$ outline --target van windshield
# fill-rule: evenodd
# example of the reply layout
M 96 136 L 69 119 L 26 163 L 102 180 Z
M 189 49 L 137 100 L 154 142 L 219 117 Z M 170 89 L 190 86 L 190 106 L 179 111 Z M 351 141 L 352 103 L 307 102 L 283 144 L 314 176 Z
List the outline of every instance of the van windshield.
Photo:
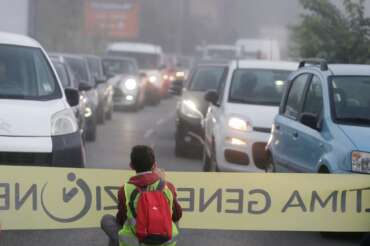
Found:
M 115 56 L 126 57 L 134 59 L 137 63 L 139 67 L 139 69 L 144 70 L 156 70 L 159 68 L 160 64 L 160 55 L 151 53 L 128 52 L 123 51 L 112 51 L 108 52 L 109 57 L 110 56 Z
M 249 104 L 265 105 L 278 106 L 281 100 L 286 80 L 291 72 L 291 71 L 282 70 L 254 69 L 240 69 L 235 71 L 232 79 L 229 100 L 231 102 Z
M 119 75 L 123 74 L 127 74 L 132 75 L 137 73 L 137 68 L 135 63 L 129 60 L 119 59 L 103 59 L 102 64 L 103 62 L 103 69 L 105 74 L 109 76 Z
M 341 123 L 350 124 L 359 124 L 370 125 L 370 101 L 369 97 L 370 91 L 370 76 L 333 76 L 330 82 L 331 86 L 331 97 L 333 109 L 335 120 Z
M 55 77 L 48 62 L 40 49 L 7 45 L 0 45 L 0 98 L 22 99 L 37 100 L 48 100 L 61 97 L 61 92 Z

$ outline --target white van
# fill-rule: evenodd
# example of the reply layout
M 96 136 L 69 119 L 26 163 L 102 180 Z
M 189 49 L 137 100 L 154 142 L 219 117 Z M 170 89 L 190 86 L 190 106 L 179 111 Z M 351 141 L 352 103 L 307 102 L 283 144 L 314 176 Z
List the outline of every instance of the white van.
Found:
M 298 64 L 289 62 L 278 62 L 255 60 L 248 60 L 244 61 L 235 61 L 230 63 L 227 75 L 217 91 L 208 91 L 204 98 L 211 103 L 203 123 L 205 130 L 204 167 L 205 171 L 221 170 L 222 171 L 253 172 L 260 171 L 255 164 L 267 158 L 265 150 L 266 145 L 270 136 L 273 119 L 277 115 L 284 88 L 285 82 L 291 72 L 297 69 Z
M 135 59 L 138 65 L 139 69 L 141 73 L 146 75 L 147 81 L 148 83 L 146 87 L 147 92 L 145 97 L 151 102 L 155 104 L 159 103 L 161 96 L 162 86 L 164 85 L 162 75 L 163 66 L 164 62 L 164 55 L 161 47 L 151 44 L 137 43 L 122 42 L 118 43 L 113 43 L 109 45 L 106 51 L 107 56 L 123 57 L 131 58 Z
M 58 77 L 47 55 L 39 43 L 32 39 L 24 36 L 6 33 L 0 33 L 0 165 L 7 165 L 61 166 L 66 167 L 83 167 L 85 158 L 83 145 L 77 121 L 71 107 L 79 105 L 79 94 L 77 90 L 71 89 L 63 90 Z
M 279 42 L 275 40 L 267 39 L 241 39 L 236 41 L 236 46 L 238 50 L 238 56 L 243 59 L 257 59 L 268 60 L 279 61 L 281 58 Z

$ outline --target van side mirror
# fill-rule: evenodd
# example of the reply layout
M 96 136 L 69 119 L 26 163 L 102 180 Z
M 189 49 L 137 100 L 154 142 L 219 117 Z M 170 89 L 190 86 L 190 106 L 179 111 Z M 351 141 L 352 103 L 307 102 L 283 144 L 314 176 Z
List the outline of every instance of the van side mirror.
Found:
M 206 101 L 207 101 L 216 106 L 219 106 L 218 103 L 219 96 L 217 92 L 218 91 L 212 90 L 208 90 L 210 91 L 207 91 L 204 97 Z
M 319 119 L 317 115 L 316 114 L 308 113 L 303 113 L 300 118 L 300 122 L 304 125 L 320 132 L 321 128 L 319 125 Z
M 78 90 L 81 91 L 88 91 L 92 89 L 92 86 L 85 82 L 80 82 L 79 85 Z
M 79 101 L 80 97 L 78 90 L 70 88 L 66 88 L 65 90 L 65 94 L 67 101 L 71 107 L 74 107 L 79 105 Z

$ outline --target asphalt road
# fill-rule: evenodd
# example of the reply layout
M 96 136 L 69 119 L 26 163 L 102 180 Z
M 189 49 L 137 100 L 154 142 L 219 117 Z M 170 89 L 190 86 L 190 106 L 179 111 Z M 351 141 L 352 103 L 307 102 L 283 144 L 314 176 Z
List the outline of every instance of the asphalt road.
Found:
M 175 99 L 167 99 L 156 107 L 147 107 L 139 112 L 115 112 L 113 120 L 98 128 L 98 137 L 96 143 L 89 143 L 87 147 L 87 163 L 88 168 L 128 169 L 130 148 L 137 144 L 147 144 L 154 147 L 159 165 L 167 171 L 201 171 L 201 160 L 193 159 L 179 159 L 174 156 L 175 106 Z M 291 246 L 295 245 L 314 246 L 318 245 L 327 246 L 346 246 L 359 245 L 358 239 L 323 239 L 319 233 L 301 232 L 262 232 L 240 231 L 183 230 L 178 245 L 183 246 L 207 245 L 212 246 L 268 246 L 283 245 Z M 31 231 L 24 231 L 2 232 L 0 236 L 0 246 L 64 246 L 68 245 L 75 246 L 107 246 L 107 237 L 98 229 L 90 229 L 88 230 Z

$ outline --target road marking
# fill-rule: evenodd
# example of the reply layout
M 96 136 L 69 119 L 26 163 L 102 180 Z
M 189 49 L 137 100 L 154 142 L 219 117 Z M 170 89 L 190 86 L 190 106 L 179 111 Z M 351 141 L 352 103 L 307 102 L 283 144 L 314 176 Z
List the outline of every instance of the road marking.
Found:
M 151 137 L 154 133 L 155 132 L 154 129 L 150 129 L 146 131 L 144 135 L 144 139 L 145 137 L 146 139 Z

